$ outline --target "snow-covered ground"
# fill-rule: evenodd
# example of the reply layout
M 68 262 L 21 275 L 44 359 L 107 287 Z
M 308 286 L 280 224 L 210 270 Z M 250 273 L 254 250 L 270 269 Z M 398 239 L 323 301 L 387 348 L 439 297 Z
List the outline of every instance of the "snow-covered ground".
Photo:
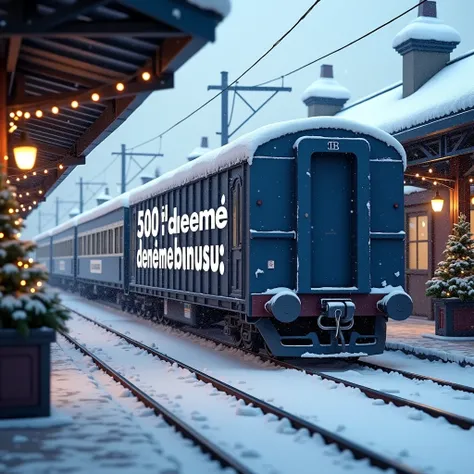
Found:
M 57 344 L 52 344 L 52 399 L 53 415 L 49 418 L 0 420 L 0 472 L 11 474 L 45 474 L 66 472 L 83 473 L 169 474 L 183 472 L 221 472 L 215 462 L 211 462 L 196 447 L 192 446 L 165 423 L 133 397 L 125 397 L 123 387 L 101 372 L 59 335 Z
M 474 441 L 474 430 L 466 431 L 451 425 L 445 419 L 436 419 L 410 408 L 398 408 L 378 400 L 370 400 L 359 391 L 293 370 L 287 370 L 263 363 L 257 357 L 244 355 L 238 351 L 224 348 L 169 328 L 164 328 L 119 311 L 69 295 L 64 295 L 64 300 L 68 306 L 96 319 L 149 345 L 156 345 L 159 350 L 228 383 L 320 425 L 343 436 L 424 472 L 437 473 L 464 473 L 471 460 L 469 452 Z M 460 399 L 454 398 L 461 393 L 439 387 L 439 395 L 435 394 L 433 384 L 407 381 L 399 395 L 428 403 L 416 393 L 428 394 L 432 399 L 447 406 L 451 396 L 453 404 L 448 407 L 460 410 L 473 403 L 470 399 Z M 389 379 L 379 370 L 374 381 L 387 391 L 401 390 L 399 376 Z M 140 379 L 145 380 L 148 385 L 155 383 L 159 362 L 153 362 L 154 370 L 147 369 L 145 377 L 140 372 Z M 277 449 L 278 444 L 272 445 L 274 453 L 281 449 L 286 453 L 298 443 L 290 443 L 295 435 L 287 436 L 288 442 Z M 160 388 L 169 398 L 177 394 L 174 388 L 166 388 L 160 372 Z M 254 439 L 251 449 L 255 449 L 261 457 L 265 457 L 264 445 Z M 235 436 L 240 425 L 232 422 L 232 432 Z M 229 423 L 228 411 L 222 411 L 223 420 Z M 194 389 L 195 380 L 191 378 L 187 390 Z M 275 462 L 284 473 L 285 463 Z M 271 432 L 267 430 L 263 436 L 260 424 L 259 439 Z M 204 423 L 211 424 L 207 412 Z M 122 355 L 120 359 L 123 365 L 126 360 Z M 449 445 L 449 456 L 444 455 Z M 142 354 L 142 358 L 154 358 Z M 90 328 L 85 336 L 90 337 Z
M 141 350 L 138 350 L 118 337 L 78 317 L 74 317 L 69 326 L 72 336 L 85 344 L 87 348 L 113 367 L 152 397 L 156 399 L 180 418 L 214 442 L 231 453 L 256 473 L 293 473 L 296 465 L 299 474 L 312 473 L 314 469 L 313 463 L 316 458 L 323 472 L 342 473 L 348 470 L 355 473 L 381 472 L 368 467 L 367 462 L 354 461 L 350 453 L 340 454 L 335 447 L 325 445 L 320 436 L 310 437 L 305 430 L 295 431 L 286 420 L 279 420 L 273 415 L 263 415 L 260 409 L 248 406 L 205 383 L 197 380 L 194 374 L 162 361 Z

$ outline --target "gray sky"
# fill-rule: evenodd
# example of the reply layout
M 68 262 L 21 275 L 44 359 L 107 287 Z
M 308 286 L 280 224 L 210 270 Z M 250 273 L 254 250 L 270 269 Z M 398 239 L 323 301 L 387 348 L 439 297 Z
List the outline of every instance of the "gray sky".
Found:
M 87 156 L 86 165 L 77 167 L 41 205 L 42 232 L 54 226 L 55 220 L 56 196 L 61 200 L 79 200 L 79 187 L 75 184 L 81 176 L 86 180 L 91 180 L 104 170 L 95 181 L 108 181 L 111 196 L 119 195 L 120 160 L 113 157 L 110 153 L 120 151 L 121 142 L 132 147 L 160 133 L 213 96 L 217 91 L 207 91 L 207 85 L 220 83 L 220 71 L 228 70 L 230 82 L 239 75 L 276 41 L 290 27 L 315 0 L 232 0 L 232 13 L 218 28 L 216 42 L 207 46 L 179 70 L 175 77 L 175 89 L 156 92 L 116 131 Z M 414 5 L 417 0 L 323 0 L 296 29 L 260 63 L 241 80 L 241 85 L 252 85 L 283 74 L 356 38 Z M 351 101 L 401 80 L 402 59 L 391 47 L 393 37 L 417 15 L 413 12 L 359 43 L 325 61 L 334 65 L 336 79 L 351 91 Z M 216 134 L 220 126 L 220 99 L 218 99 L 163 137 L 162 150 L 164 157 L 156 159 L 147 170 L 150 175 L 158 165 L 162 173 L 184 164 L 190 151 L 199 144 L 202 136 L 208 136 L 211 149 L 220 146 L 220 137 Z M 306 117 L 306 108 L 299 98 L 305 88 L 319 76 L 320 62 L 284 80 L 286 85 L 294 88 L 291 93 L 280 93 L 241 129 L 234 138 L 269 123 Z M 474 48 L 472 21 L 474 17 L 474 2 L 470 0 L 438 0 L 438 17 L 458 30 L 463 41 L 451 55 L 455 57 Z M 245 119 L 249 110 L 241 101 L 237 99 L 231 131 Z M 28 219 L 24 237 L 31 238 L 38 234 L 38 211 L 34 211 Z M 248 93 L 244 96 L 255 107 L 265 100 L 269 93 Z M 136 150 L 142 152 L 157 152 L 160 144 L 158 139 Z M 60 204 L 60 224 L 66 220 L 72 204 Z M 97 188 L 85 189 L 85 201 L 89 199 Z M 139 169 L 132 163 L 128 175 L 130 179 Z M 85 206 L 86 210 L 95 206 L 96 202 L 94 198 Z M 139 185 L 141 180 L 137 177 L 128 189 Z M 145 164 L 149 158 L 141 158 Z

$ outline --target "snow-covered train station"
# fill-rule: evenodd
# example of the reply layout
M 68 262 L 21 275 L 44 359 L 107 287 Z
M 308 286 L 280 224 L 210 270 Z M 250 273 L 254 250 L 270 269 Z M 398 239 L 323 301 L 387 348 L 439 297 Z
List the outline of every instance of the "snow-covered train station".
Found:
M 474 7 L 430 0 L 390 2 L 376 11 L 369 0 L 356 6 L 318 0 L 289 5 L 282 0 L 232 3 L 228 0 L 90 0 L 35 0 L 30 4 L 9 0 L 0 8 L 3 61 L 0 65 L 0 224 L 0 473 L 210 473 L 301 474 L 318 472 L 463 474 L 471 471 L 474 428 L 474 96 L 470 82 L 474 40 L 468 19 Z M 361 8 L 368 12 L 355 25 L 352 20 Z M 209 85 L 218 72 L 222 84 Z M 336 14 L 341 20 L 335 25 L 327 19 Z

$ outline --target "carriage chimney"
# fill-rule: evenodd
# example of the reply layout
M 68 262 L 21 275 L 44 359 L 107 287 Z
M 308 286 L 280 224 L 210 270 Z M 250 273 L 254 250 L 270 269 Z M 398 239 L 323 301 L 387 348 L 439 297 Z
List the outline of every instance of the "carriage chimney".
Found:
M 105 187 L 105 191 L 97 197 L 96 201 L 98 206 L 108 201 L 112 198 L 109 194 L 109 189 Z
M 339 112 L 350 97 L 350 93 L 348 89 L 339 84 L 334 78 L 333 65 L 323 64 L 321 68 L 320 78 L 311 84 L 304 92 L 301 99 L 308 108 L 308 117 L 319 116 L 334 116 Z
M 418 7 L 418 17 L 409 24 L 397 34 L 393 41 L 393 47 L 403 58 L 403 98 L 409 96 L 419 89 L 443 68 L 449 62 L 451 53 L 461 41 L 459 33 L 454 29 L 437 18 L 437 6 L 435 1 L 427 1 Z

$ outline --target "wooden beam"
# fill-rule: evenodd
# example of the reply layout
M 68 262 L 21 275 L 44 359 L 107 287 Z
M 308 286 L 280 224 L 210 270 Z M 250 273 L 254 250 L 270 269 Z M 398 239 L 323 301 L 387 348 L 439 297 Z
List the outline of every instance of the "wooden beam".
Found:
M 8 51 L 7 56 L 7 70 L 10 74 L 15 72 L 18 59 L 20 51 L 22 40 L 22 36 L 14 36 L 9 39 Z
M 158 23 L 153 21 L 141 21 L 116 20 L 112 21 L 98 21 L 88 22 L 80 21 L 64 24 L 55 29 L 42 32 L 39 32 L 25 25 L 20 25 L 15 28 L 2 28 L 0 31 L 0 38 L 10 37 L 14 35 L 20 35 L 26 38 L 43 37 L 59 37 L 86 36 L 89 38 L 110 38 L 116 36 L 124 36 L 154 38 L 178 38 L 188 34 L 167 25 Z
M 155 77 L 146 82 L 137 80 L 131 83 L 125 83 L 125 90 L 122 92 L 117 91 L 116 84 L 108 84 L 91 90 L 78 92 L 70 92 L 58 94 L 51 94 L 34 97 L 28 97 L 21 101 L 13 101 L 8 104 L 9 110 L 21 109 L 25 111 L 30 109 L 33 110 L 40 107 L 65 106 L 69 108 L 72 100 L 76 100 L 81 104 L 92 104 L 96 103 L 90 98 L 93 92 L 99 93 L 101 103 L 107 100 L 123 97 L 135 96 L 140 93 L 172 88 L 174 84 L 174 79 L 172 74 L 164 74 L 158 77 Z

